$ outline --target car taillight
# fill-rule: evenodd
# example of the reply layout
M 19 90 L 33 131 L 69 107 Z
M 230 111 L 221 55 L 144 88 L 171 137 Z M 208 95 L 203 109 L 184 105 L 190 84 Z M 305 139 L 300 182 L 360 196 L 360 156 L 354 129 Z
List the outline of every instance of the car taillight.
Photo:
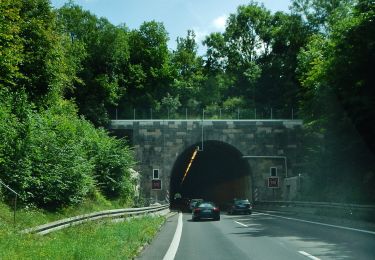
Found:
M 216 207 L 212 209 L 215 211 L 219 211 L 219 208 Z
M 200 212 L 201 209 L 200 208 L 196 208 L 195 207 L 194 212 Z

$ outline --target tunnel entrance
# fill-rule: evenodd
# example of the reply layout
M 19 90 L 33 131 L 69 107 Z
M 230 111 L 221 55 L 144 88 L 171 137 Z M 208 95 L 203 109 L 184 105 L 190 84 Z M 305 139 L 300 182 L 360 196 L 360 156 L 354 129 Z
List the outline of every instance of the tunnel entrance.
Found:
M 234 198 L 248 198 L 251 202 L 252 194 L 252 174 L 247 160 L 242 159 L 242 155 L 237 149 L 230 145 L 219 141 L 205 141 L 203 151 L 198 151 L 184 180 L 183 177 L 192 156 L 197 146 L 202 145 L 199 143 L 193 145 L 185 150 L 177 159 L 173 167 L 170 181 L 171 207 L 182 206 L 176 204 L 181 203 L 181 199 L 173 199 L 180 194 L 183 201 L 194 198 L 202 198 L 206 200 L 213 201 L 223 209 L 225 209 L 230 201 Z

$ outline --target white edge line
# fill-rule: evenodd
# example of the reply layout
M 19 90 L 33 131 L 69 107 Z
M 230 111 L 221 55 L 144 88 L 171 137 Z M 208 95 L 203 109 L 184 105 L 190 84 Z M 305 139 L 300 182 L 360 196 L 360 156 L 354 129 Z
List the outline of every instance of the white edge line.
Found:
M 298 251 L 299 253 L 311 259 L 316 260 L 320 260 L 320 258 L 318 258 L 306 252 L 302 251 Z
M 318 222 L 311 221 L 299 219 L 286 217 L 276 215 L 265 213 L 261 213 L 259 214 L 267 215 L 271 216 L 285 219 L 289 220 L 293 220 L 306 223 L 314 224 L 331 227 L 347 230 L 359 232 L 375 235 L 375 232 L 361 229 L 352 228 L 348 227 L 340 226 Z
M 179 215 L 178 222 L 174 236 L 170 245 L 163 259 L 164 260 L 173 260 L 177 252 L 178 247 L 180 242 L 182 231 L 183 224 L 182 219 L 182 214 L 180 211 Z
M 233 221 L 236 223 L 245 227 L 248 227 L 248 225 L 242 223 L 237 221 Z

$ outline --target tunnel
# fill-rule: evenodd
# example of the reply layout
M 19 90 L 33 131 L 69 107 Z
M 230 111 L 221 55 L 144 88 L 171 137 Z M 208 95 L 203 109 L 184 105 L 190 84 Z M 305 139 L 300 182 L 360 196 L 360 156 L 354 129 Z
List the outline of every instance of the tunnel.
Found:
M 230 201 L 236 198 L 248 198 L 251 202 L 252 192 L 252 174 L 247 160 L 242 159 L 242 154 L 234 147 L 226 143 L 218 141 L 205 141 L 203 144 L 199 143 L 191 146 L 184 150 L 177 158 L 172 169 L 170 184 L 171 204 L 171 208 L 182 207 L 184 202 L 186 207 L 188 199 L 199 198 L 213 202 L 223 209 L 227 208 Z M 191 158 L 198 146 L 199 148 L 194 159 Z M 185 173 L 191 160 L 192 162 L 189 171 Z

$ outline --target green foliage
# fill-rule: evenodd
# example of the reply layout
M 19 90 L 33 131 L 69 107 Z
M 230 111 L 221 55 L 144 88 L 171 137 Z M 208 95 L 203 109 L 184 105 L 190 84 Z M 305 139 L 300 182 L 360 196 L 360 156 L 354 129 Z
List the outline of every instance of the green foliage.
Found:
M 129 170 L 133 163 L 132 154 L 124 142 L 110 137 L 102 130 L 97 130 L 86 121 L 77 118 L 75 108 L 69 102 L 61 101 L 62 102 L 40 113 L 29 110 L 27 120 L 21 124 L 10 110 L 10 105 L 0 107 L 0 134 L 2 141 L 0 148 L 0 178 L 21 194 L 22 202 L 50 209 L 60 208 L 64 206 L 82 202 L 89 193 L 94 191 L 96 185 L 102 190 L 107 197 L 120 199 L 130 202 L 133 198 L 133 184 L 129 174 Z M 12 194 L 6 193 L 7 197 L 11 198 Z
M 234 98 L 229 98 L 224 101 L 223 104 L 224 109 L 230 110 L 234 110 L 238 108 L 244 107 L 245 106 L 245 102 L 244 102 L 243 98 L 239 97 L 232 97 Z
M 309 27 L 316 31 L 325 32 L 330 31 L 330 24 L 335 23 L 336 19 L 344 18 L 350 11 L 356 0 L 333 0 L 329 1 L 321 0 L 293 0 L 291 7 L 293 13 L 297 13 L 302 15 L 308 24 Z M 335 16 L 335 12 L 336 14 L 341 13 L 340 17 Z
M 179 96 L 172 97 L 168 92 L 166 96 L 162 98 L 159 110 L 163 111 L 165 112 L 166 110 L 168 114 L 169 112 L 171 116 L 175 115 L 175 114 L 181 105 L 180 101 L 179 100 Z
M 209 75 L 205 83 L 209 86 L 217 85 L 212 92 L 217 101 L 208 101 L 217 104 L 224 102 L 222 96 L 232 98 L 243 97 L 246 107 L 265 109 L 273 108 L 285 112 L 297 107 L 300 84 L 295 75 L 297 64 L 297 56 L 301 47 L 306 43 L 308 38 L 311 34 L 311 30 L 306 26 L 298 15 L 279 12 L 272 14 L 263 6 L 252 0 L 248 5 L 240 6 L 235 14 L 231 14 L 228 19 L 226 28 L 224 33 L 213 33 L 205 39 L 204 43 L 207 47 L 207 60 L 205 65 Z M 202 89 L 203 96 L 208 96 L 206 91 Z
M 94 164 L 93 175 L 96 185 L 103 193 L 108 198 L 115 199 L 119 198 L 126 202 L 132 201 L 134 192 L 133 188 L 134 186 L 134 180 L 131 179 L 130 170 L 134 163 L 133 155 L 132 152 L 123 140 L 118 140 L 113 137 L 109 137 L 103 129 L 93 130 L 90 124 L 84 125 L 85 138 L 82 140 L 85 144 L 86 148 L 89 152 L 88 155 L 90 159 Z
M 56 232 L 45 236 L 23 235 L 0 229 L 0 259 L 29 259 L 31 256 L 37 259 L 132 259 L 138 255 L 139 248 L 150 242 L 153 238 L 165 220 L 165 217 L 141 217 L 118 223 L 103 222 L 99 223 L 90 223 Z
M 50 208 L 55 208 L 63 205 L 80 202 L 92 187 L 92 182 L 90 176 L 92 166 L 90 162 L 86 160 L 84 150 L 77 134 L 77 119 L 74 118 L 74 114 L 57 114 L 50 110 L 47 110 L 39 114 L 34 113 L 30 111 L 27 122 L 23 123 L 26 130 L 24 137 L 18 136 L 19 144 L 13 155 L 14 159 L 7 162 L 6 171 L 1 173 L 1 178 L 21 194 L 21 198 L 24 202 Z M 13 156 L 10 153 L 8 157 Z
M 59 81 L 59 67 L 65 64 L 59 59 L 64 59 L 61 44 L 60 37 L 57 31 L 53 13 L 48 0 L 34 0 L 26 1 L 18 0 L 15 2 L 20 2 L 21 7 L 20 12 L 21 23 L 19 35 L 22 39 L 23 46 L 22 55 L 22 62 L 19 66 L 19 70 L 23 77 L 17 83 L 17 88 L 25 88 L 30 100 L 42 106 L 47 101 L 49 95 L 57 95 L 63 91 L 64 83 Z
M 2 14 L 0 17 L 0 26 L 1 24 L 0 36 L 0 88 L 3 88 L 5 86 L 10 86 L 14 87 L 16 80 L 22 77 L 22 75 L 19 71 L 19 65 L 23 59 L 22 51 L 23 47 L 21 38 L 19 34 L 21 29 L 20 5 L 20 1 L 5 0 L 0 2 L 0 13 Z
M 204 96 L 202 95 L 204 90 L 204 83 L 206 79 L 203 69 L 203 60 L 197 54 L 197 49 L 198 47 L 195 38 L 195 34 L 193 30 L 188 30 L 186 38 L 180 37 L 177 40 L 177 50 L 172 55 L 172 62 L 173 66 L 176 71 L 176 75 L 174 81 L 171 86 L 171 88 L 180 99 L 182 107 L 195 108 L 188 105 L 194 103 L 207 104 Z
M 74 98 L 79 108 L 79 112 L 96 125 L 99 126 L 106 126 L 108 122 L 108 108 L 116 104 L 123 94 L 126 92 L 127 86 L 125 75 L 129 69 L 129 50 L 127 37 L 127 29 L 124 27 L 116 27 L 103 18 L 98 18 L 94 15 L 71 2 L 69 2 L 59 9 L 57 13 L 60 29 L 63 34 L 70 39 L 70 42 L 66 42 L 68 59 L 72 68 L 72 72 L 76 72 L 73 84 L 65 94 L 66 98 Z
M 316 132 L 323 133 L 324 137 L 312 138 L 312 142 L 319 142 L 320 146 L 309 144 L 310 150 L 308 154 L 309 165 L 315 164 L 320 165 L 319 170 L 311 174 L 326 192 L 320 193 L 325 195 L 325 199 L 336 199 L 340 197 L 349 201 L 360 201 L 373 200 L 375 195 L 371 188 L 371 181 L 374 177 L 373 171 L 374 167 L 373 155 L 375 151 L 374 129 L 375 121 L 374 109 L 375 105 L 373 85 L 374 76 L 370 69 L 375 65 L 374 52 L 374 5 L 370 5 L 365 1 L 359 1 L 359 4 L 350 6 L 352 11 L 348 12 L 348 5 L 340 5 L 333 10 L 329 11 L 326 33 L 314 35 L 299 56 L 299 67 L 300 79 L 303 86 L 301 105 L 301 110 L 308 126 L 309 135 L 313 137 Z M 330 187 L 333 180 L 338 185 L 334 188 Z M 334 17 L 345 17 L 342 19 L 330 19 Z M 346 190 L 345 195 L 342 195 L 342 190 Z M 319 162 L 323 157 L 325 162 Z
M 161 99 L 165 96 L 172 81 L 172 69 L 170 65 L 170 54 L 167 47 L 168 35 L 163 24 L 155 21 L 150 21 L 142 24 L 138 30 L 132 30 L 128 36 L 130 54 L 128 75 L 126 73 L 127 90 L 126 94 L 120 102 L 123 104 L 137 108 L 156 108 Z
M 97 113 L 96 122 L 103 125 L 107 120 L 101 115 L 106 114 L 105 105 L 114 103 L 121 94 L 118 83 L 125 81 L 118 73 L 126 61 L 127 49 L 125 30 L 111 26 L 108 21 L 91 16 L 74 6 L 62 10 L 67 13 L 78 16 L 81 20 L 76 19 L 74 25 L 78 27 L 85 16 L 93 19 L 96 31 L 75 37 L 73 34 L 67 35 L 60 16 L 58 26 L 55 14 L 51 9 L 49 1 L 45 0 L 16 1 L 2 1 L 0 5 L 1 15 L 0 54 L 1 72 L 0 87 L 0 178 L 21 195 L 21 203 L 51 209 L 55 209 L 80 203 L 99 188 L 107 197 L 120 199 L 129 203 L 133 200 L 133 184 L 129 172 L 133 162 L 133 156 L 127 145 L 122 141 L 109 137 L 105 131 L 96 129 L 87 121 L 78 117 L 76 106 L 71 102 L 63 99 L 63 94 L 74 93 L 86 94 L 75 88 L 89 85 L 96 87 L 96 94 L 87 97 L 92 106 L 84 109 L 102 109 L 104 113 Z M 4 190 L 4 199 L 10 202 L 12 195 Z M 95 58 L 99 58 L 100 66 L 91 67 Z M 79 37 L 89 36 L 90 41 L 74 40 Z M 94 76 L 82 77 L 90 74 L 95 71 Z M 102 45 L 95 45 L 98 39 Z

